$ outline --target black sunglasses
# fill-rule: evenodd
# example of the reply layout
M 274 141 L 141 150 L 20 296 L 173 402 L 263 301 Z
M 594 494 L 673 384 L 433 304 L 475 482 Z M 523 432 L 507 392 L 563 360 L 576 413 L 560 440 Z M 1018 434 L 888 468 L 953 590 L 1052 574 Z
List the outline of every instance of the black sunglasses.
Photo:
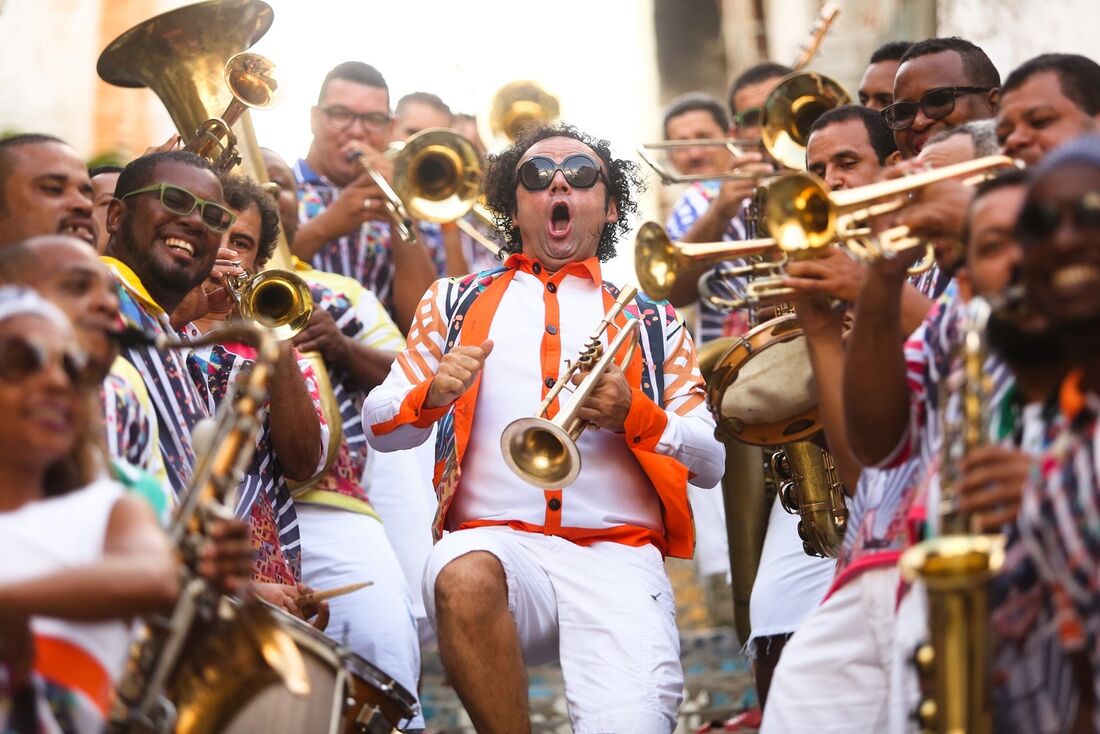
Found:
M 536 191 L 548 188 L 557 172 L 561 171 L 568 184 L 575 188 L 586 189 L 594 186 L 597 180 L 603 179 L 606 185 L 606 179 L 599 164 L 586 154 L 574 154 L 567 157 L 559 164 L 544 156 L 536 156 L 529 159 L 520 166 L 518 173 L 519 182 L 529 191 Z
M 1018 216 L 1016 227 L 1017 235 L 1022 242 L 1037 242 L 1050 238 L 1059 228 L 1067 215 L 1071 216 L 1075 226 L 1084 229 L 1100 229 L 1100 191 L 1090 191 L 1072 203 L 1052 202 L 1031 202 L 1025 205 Z
M 51 363 L 58 362 L 72 386 L 82 389 L 90 388 L 96 381 L 90 372 L 86 355 L 77 349 L 63 350 L 59 353 L 50 351 L 41 343 L 19 336 L 0 337 L 0 381 L 12 384 L 17 384 L 46 370 Z
M 174 213 L 185 216 L 190 215 L 197 206 L 200 210 L 200 216 L 204 225 L 213 232 L 222 233 L 227 232 L 236 219 L 236 215 L 218 203 L 202 199 L 183 188 L 165 183 L 157 183 L 131 192 L 121 197 L 121 201 L 140 194 L 157 192 L 161 203 L 166 209 Z
M 955 107 L 955 98 L 961 95 L 983 93 L 989 92 L 991 88 L 968 86 L 947 87 L 930 90 L 923 95 L 918 102 L 902 101 L 886 107 L 880 112 L 888 126 L 895 131 L 907 129 L 914 123 L 919 109 L 930 119 L 941 119 L 951 114 Z

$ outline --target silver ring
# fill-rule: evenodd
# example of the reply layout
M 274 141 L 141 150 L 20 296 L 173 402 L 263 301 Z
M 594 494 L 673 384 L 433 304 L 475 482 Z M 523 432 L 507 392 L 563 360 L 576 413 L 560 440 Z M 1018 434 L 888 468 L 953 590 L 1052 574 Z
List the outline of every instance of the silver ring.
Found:
M 366 209 L 373 209 L 375 205 L 375 199 L 367 197 L 369 198 L 365 198 L 363 204 Z

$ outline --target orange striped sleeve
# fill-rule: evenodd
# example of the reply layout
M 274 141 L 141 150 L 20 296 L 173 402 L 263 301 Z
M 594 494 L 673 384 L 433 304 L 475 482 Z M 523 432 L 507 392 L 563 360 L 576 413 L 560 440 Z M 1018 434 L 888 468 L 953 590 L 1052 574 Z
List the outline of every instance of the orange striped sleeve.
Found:
M 674 337 L 676 341 L 672 348 L 666 350 L 666 359 L 664 364 L 665 384 L 663 399 L 664 405 L 670 410 L 681 416 L 685 416 L 705 401 L 705 385 L 698 367 L 695 349 L 688 330 L 682 326 Z

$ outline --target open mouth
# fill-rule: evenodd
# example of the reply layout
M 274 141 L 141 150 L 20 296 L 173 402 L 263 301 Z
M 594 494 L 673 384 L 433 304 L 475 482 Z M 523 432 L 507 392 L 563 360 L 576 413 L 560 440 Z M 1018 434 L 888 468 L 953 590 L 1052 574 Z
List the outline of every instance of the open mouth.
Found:
M 1063 267 L 1055 271 L 1051 277 L 1051 284 L 1056 291 L 1066 291 L 1075 290 L 1085 287 L 1095 287 L 1100 285 L 1100 267 L 1089 264 L 1076 264 Z
M 564 202 L 558 202 L 553 205 L 549 225 L 549 231 L 551 236 L 557 238 L 562 238 L 569 234 L 571 227 L 571 214 L 568 205 Z
M 59 234 L 70 236 L 77 238 L 94 245 L 96 240 L 95 227 L 91 221 L 83 218 L 70 218 L 62 221 L 59 230 Z

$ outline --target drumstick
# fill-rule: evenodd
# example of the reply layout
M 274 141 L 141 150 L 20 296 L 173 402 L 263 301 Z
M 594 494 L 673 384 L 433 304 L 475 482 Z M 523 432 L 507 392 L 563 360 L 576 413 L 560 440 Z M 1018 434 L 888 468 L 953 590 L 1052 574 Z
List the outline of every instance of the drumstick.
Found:
M 323 590 L 317 590 L 300 596 L 297 600 L 298 607 L 300 607 L 354 592 L 361 589 L 372 585 L 374 581 L 367 581 L 344 585 Z

